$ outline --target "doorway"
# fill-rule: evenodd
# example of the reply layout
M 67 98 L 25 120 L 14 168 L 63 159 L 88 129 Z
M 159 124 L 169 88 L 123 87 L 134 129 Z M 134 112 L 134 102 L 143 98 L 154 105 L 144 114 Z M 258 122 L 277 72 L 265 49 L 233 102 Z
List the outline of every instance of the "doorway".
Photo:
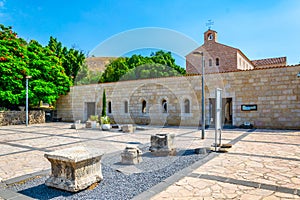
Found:
M 222 123 L 223 125 L 227 125 L 231 126 L 232 124 L 232 98 L 222 98 Z M 209 125 L 213 126 L 215 123 L 215 98 L 210 98 L 209 101 L 209 119 L 208 117 Z
M 95 115 L 96 113 L 96 103 L 94 102 L 86 102 L 86 115 L 85 120 L 89 120 L 88 119 L 91 115 Z

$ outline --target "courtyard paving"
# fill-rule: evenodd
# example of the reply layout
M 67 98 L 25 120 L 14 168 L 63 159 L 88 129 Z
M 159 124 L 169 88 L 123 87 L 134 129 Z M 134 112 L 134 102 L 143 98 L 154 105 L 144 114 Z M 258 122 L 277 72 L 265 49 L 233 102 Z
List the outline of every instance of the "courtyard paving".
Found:
M 211 153 L 205 160 L 195 164 L 189 169 L 174 176 L 158 185 L 139 195 L 134 199 L 262 199 L 300 199 L 300 131 L 274 130 L 251 130 L 234 129 L 222 131 L 222 143 L 230 143 L 234 144 L 228 153 Z M 138 143 L 145 144 L 150 142 L 150 135 L 156 133 L 174 133 L 176 137 L 175 144 L 176 148 L 192 149 L 202 147 L 209 147 L 214 141 L 214 129 L 206 130 L 206 140 L 200 140 L 201 131 L 194 128 L 183 127 L 179 128 L 173 127 L 166 128 L 154 127 L 149 127 L 145 130 L 131 134 L 119 132 L 110 132 L 88 129 L 70 129 L 70 123 L 48 123 L 39 125 L 21 126 L 10 126 L 0 127 L 0 180 L 2 185 L 26 177 L 26 175 L 49 170 L 51 165 L 44 157 L 44 153 L 60 149 L 81 145 L 88 147 L 96 147 L 107 154 L 118 151 L 123 150 L 128 143 Z M 3 194 L 9 192 L 0 185 L 0 198 L 9 199 L 8 195 Z

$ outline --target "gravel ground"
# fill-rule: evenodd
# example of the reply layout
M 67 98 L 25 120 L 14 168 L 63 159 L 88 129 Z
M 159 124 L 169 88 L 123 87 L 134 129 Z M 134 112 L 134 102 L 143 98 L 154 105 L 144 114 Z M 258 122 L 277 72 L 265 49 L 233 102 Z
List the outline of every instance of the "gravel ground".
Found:
M 44 183 L 48 176 L 40 176 L 21 184 L 14 184 L 9 186 L 9 189 L 16 191 L 33 198 L 40 199 L 106 199 L 119 200 L 130 199 L 164 180 L 184 168 L 203 158 L 208 155 L 194 154 L 194 150 L 177 150 L 177 156 L 161 157 L 154 157 L 147 151 L 150 146 L 145 146 L 140 149 L 144 152 L 142 156 L 143 161 L 136 165 L 123 165 L 119 162 L 121 161 L 120 152 L 103 157 L 102 162 L 102 171 L 104 178 L 96 187 L 92 189 L 90 188 L 77 193 L 72 193 L 63 191 L 48 187 Z

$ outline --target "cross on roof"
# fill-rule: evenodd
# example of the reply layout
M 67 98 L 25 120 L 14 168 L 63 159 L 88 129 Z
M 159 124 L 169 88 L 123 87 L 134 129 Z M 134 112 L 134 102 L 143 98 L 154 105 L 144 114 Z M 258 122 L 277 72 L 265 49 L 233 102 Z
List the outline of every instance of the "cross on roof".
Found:
M 208 23 L 207 21 L 206 25 L 210 31 L 212 25 L 214 25 L 214 22 L 212 20 L 208 20 Z

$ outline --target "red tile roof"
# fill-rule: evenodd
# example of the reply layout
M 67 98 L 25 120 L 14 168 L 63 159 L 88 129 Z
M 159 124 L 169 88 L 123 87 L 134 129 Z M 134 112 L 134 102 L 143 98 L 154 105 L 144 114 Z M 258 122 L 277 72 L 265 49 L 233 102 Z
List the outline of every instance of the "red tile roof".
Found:
M 254 66 L 259 66 L 274 65 L 286 65 L 286 57 L 279 57 L 277 58 L 270 58 L 257 60 L 253 60 L 250 62 L 252 62 Z

